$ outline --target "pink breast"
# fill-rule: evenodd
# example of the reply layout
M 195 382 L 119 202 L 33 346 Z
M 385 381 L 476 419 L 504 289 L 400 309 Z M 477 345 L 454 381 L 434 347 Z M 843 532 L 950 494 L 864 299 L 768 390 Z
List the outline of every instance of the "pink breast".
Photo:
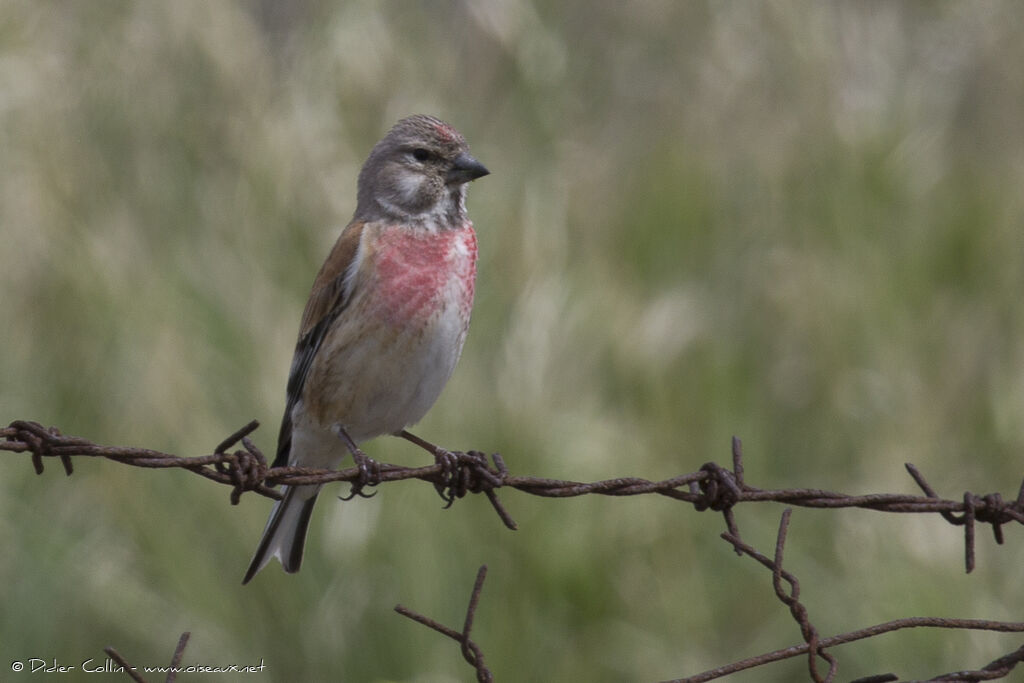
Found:
M 406 324 L 426 321 L 438 313 L 447 310 L 456 311 L 468 320 L 473 300 L 477 252 L 475 234 L 469 223 L 462 228 L 437 233 L 391 228 L 383 230 L 376 246 L 377 267 L 376 272 L 380 306 L 379 311 L 393 324 Z

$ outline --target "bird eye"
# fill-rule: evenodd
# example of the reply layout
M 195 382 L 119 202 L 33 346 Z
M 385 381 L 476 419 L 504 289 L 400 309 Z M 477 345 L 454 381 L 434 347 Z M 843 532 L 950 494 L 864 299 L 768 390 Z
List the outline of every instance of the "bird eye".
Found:
M 423 148 L 416 148 L 412 151 L 412 155 L 414 159 L 420 162 L 425 162 L 431 157 L 431 153 L 427 150 Z

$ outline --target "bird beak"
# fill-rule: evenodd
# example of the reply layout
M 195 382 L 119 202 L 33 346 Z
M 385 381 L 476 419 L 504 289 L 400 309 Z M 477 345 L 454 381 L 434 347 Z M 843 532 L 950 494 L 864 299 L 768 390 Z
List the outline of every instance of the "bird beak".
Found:
M 458 185 L 466 183 L 486 175 L 490 173 L 486 167 L 467 153 L 461 153 L 454 161 L 451 167 L 446 174 L 446 180 L 448 184 Z

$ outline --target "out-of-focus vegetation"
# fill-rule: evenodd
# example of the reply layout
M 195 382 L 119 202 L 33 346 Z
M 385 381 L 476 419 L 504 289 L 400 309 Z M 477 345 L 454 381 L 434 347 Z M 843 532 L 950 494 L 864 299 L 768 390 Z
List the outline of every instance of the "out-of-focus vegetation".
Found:
M 500 451 L 515 473 L 585 480 L 628 475 L 662 478 L 728 459 L 731 434 L 744 438 L 748 481 L 759 486 L 813 486 L 851 492 L 916 492 L 902 465 L 914 461 L 942 493 L 1017 491 L 1024 445 L 1024 8 L 1018 3 L 375 2 L 75 2 L 4 0 L 0 14 L 0 422 L 33 418 L 100 441 L 200 455 L 254 416 L 262 421 L 257 443 L 272 452 L 297 323 L 311 279 L 354 205 L 355 175 L 373 143 L 396 119 L 414 112 L 433 113 L 455 124 L 494 174 L 472 185 L 469 200 L 481 247 L 477 305 L 464 357 L 449 387 L 417 432 L 450 447 Z M 268 665 L 243 680 L 452 681 L 471 678 L 453 643 L 390 612 L 397 602 L 458 625 L 477 566 L 491 566 L 474 632 L 498 680 L 639 681 L 677 677 L 800 640 L 764 569 L 734 555 L 719 538 L 722 519 L 657 497 L 555 501 L 503 495 L 521 530 L 505 531 L 485 500 L 465 499 L 446 512 L 429 485 L 389 485 L 370 501 L 320 500 L 302 573 L 287 577 L 274 564 L 246 588 L 239 584 L 270 505 L 253 494 L 231 508 L 226 490 L 181 472 L 154 472 L 80 459 L 71 479 L 52 464 L 41 478 L 18 456 L 7 455 L 0 478 L 0 664 L 36 657 L 76 667 L 112 643 L 135 664 L 166 664 L 181 630 L 193 631 L 184 663 Z M 1024 534 L 1012 528 L 1002 549 L 979 533 L 979 569 L 963 575 L 961 533 L 936 518 L 797 510 L 786 555 L 814 623 L 826 635 L 906 615 L 1021 619 Z M 838 650 L 844 679 L 891 670 L 912 678 L 981 665 L 1020 644 L 1013 637 L 916 631 L 870 640 Z M 745 539 L 770 549 L 781 507 L 747 505 L 737 511 Z M 385 461 L 422 464 L 424 455 L 402 441 L 380 438 L 366 449 Z M 805 662 L 791 662 L 734 677 L 738 681 L 802 681 Z

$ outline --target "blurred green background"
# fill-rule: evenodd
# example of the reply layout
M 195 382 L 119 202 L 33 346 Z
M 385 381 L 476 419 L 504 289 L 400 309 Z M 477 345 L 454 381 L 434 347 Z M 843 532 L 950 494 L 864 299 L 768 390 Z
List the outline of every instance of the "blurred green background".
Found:
M 254 440 L 273 452 L 297 323 L 314 274 L 354 207 L 356 173 L 374 142 L 402 115 L 430 112 L 458 126 L 493 175 L 471 185 L 468 202 L 481 247 L 477 306 L 462 362 L 440 401 L 416 432 L 452 448 L 500 451 L 515 474 L 586 480 L 628 475 L 660 479 L 728 460 L 731 435 L 744 438 L 748 482 L 761 487 L 811 486 L 854 493 L 917 492 L 902 463 L 915 462 L 946 498 L 968 491 L 1017 494 L 1024 439 L 1024 10 L 1020 3 L 732 2 L 168 2 L 4 0 L 0 4 L 0 311 L 0 422 L 30 418 L 97 441 L 200 456 L 252 417 L 264 423 Z M 264 674 L 180 677 L 184 680 L 468 681 L 474 677 L 453 643 L 391 612 L 399 602 L 453 626 L 460 625 L 477 566 L 490 565 L 474 633 L 498 681 L 650 681 L 679 677 L 800 641 L 799 631 L 772 592 L 769 573 L 721 542 L 722 517 L 662 498 L 544 500 L 508 491 L 502 497 L 521 530 L 506 532 L 484 499 L 465 499 L 446 512 L 430 486 L 414 482 L 384 486 L 373 500 L 337 503 L 338 485 L 321 496 L 302 573 L 286 577 L 274 563 L 246 588 L 239 584 L 271 505 L 254 494 L 230 507 L 227 489 L 179 471 L 149 471 L 80 458 L 70 479 L 52 462 L 39 478 L 23 456 L 7 454 L 0 483 L 1 678 L 16 681 L 9 662 L 35 657 L 75 666 L 113 644 L 134 664 L 165 665 L 182 630 L 192 631 L 185 664 L 267 664 Z M 908 615 L 1022 619 L 1024 535 L 1010 527 L 1005 548 L 980 530 L 977 571 L 964 576 L 962 533 L 935 517 L 796 510 L 786 556 L 813 622 L 825 636 Z M 913 678 L 980 666 L 1020 645 L 1020 637 L 915 630 L 836 649 L 842 679 L 890 671 Z M 737 509 L 744 538 L 770 552 L 782 506 L 766 503 Z M 806 681 L 806 662 L 795 660 L 735 676 L 732 681 Z M 366 449 L 383 461 L 423 465 L 425 456 L 406 442 L 380 438 Z

